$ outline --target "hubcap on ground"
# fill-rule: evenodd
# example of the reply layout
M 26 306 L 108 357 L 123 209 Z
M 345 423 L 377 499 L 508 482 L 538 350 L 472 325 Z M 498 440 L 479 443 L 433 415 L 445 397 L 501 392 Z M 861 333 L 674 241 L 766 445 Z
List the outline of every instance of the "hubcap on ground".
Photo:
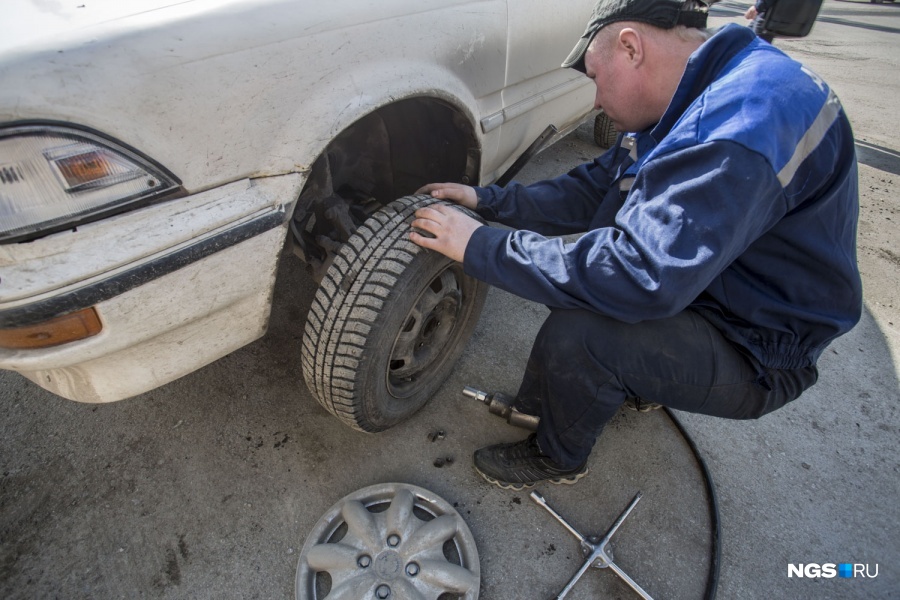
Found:
M 300 553 L 296 582 L 297 599 L 322 600 L 337 598 L 461 598 L 465 600 L 477 600 L 480 582 L 479 562 L 474 538 L 460 515 L 445 501 L 427 490 L 407 484 L 389 483 L 364 488 L 347 496 L 329 509 L 312 530 Z

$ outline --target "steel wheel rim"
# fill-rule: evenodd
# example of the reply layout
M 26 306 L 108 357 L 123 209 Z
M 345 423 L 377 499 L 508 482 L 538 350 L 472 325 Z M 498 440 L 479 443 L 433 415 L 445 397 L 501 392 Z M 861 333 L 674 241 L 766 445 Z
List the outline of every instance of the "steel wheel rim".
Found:
M 414 396 L 420 387 L 427 384 L 427 374 L 433 365 L 437 364 L 445 354 L 445 349 L 455 341 L 467 304 L 472 296 L 466 286 L 465 276 L 458 265 L 449 265 L 429 281 L 419 293 L 412 307 L 406 316 L 392 346 L 387 365 L 386 381 L 389 393 L 398 399 Z
M 297 600 L 388 599 L 430 600 L 456 598 L 476 600 L 479 592 L 480 572 L 476 545 L 473 536 L 459 514 L 445 500 L 422 488 L 406 484 L 388 483 L 368 487 L 349 494 L 329 509 L 312 530 L 300 553 L 296 581 Z

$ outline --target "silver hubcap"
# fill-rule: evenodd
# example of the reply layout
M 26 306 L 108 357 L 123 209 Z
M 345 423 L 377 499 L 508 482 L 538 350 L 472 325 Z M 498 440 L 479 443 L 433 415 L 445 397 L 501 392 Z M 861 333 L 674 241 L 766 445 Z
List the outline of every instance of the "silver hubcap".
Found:
M 459 514 L 445 501 L 424 489 L 406 484 L 391 483 L 372 486 L 350 494 L 332 507 L 319 521 L 307 539 L 301 552 L 297 572 L 296 593 L 298 599 L 332 600 L 373 598 L 382 599 L 434 599 L 443 594 L 451 594 L 469 600 L 477 600 L 480 582 L 479 564 L 474 538 Z

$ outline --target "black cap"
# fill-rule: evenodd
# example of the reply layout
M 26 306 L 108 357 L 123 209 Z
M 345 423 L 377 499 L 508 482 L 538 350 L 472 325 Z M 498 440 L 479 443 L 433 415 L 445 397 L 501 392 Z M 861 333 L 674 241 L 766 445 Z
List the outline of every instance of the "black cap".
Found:
M 625 21 L 643 22 L 664 29 L 670 29 L 678 25 L 700 28 L 706 27 L 708 6 L 711 2 L 700 0 L 599 0 L 595 7 L 585 32 L 561 67 L 572 68 L 585 73 L 584 55 L 591 41 L 600 29 L 614 22 Z

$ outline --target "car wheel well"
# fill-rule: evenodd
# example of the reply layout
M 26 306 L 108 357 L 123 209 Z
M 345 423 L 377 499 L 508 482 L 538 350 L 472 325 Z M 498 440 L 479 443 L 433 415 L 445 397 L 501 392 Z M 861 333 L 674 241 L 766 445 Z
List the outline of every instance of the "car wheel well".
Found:
M 452 181 L 466 183 L 477 181 L 480 162 L 480 149 L 471 119 L 461 110 L 442 100 L 428 97 L 417 97 L 402 100 L 383 106 L 355 122 L 333 139 L 316 161 L 295 208 L 291 223 L 293 250 L 304 261 L 315 279 L 319 282 L 340 248 L 369 216 L 395 199 L 413 193 L 424 184 L 436 181 Z

